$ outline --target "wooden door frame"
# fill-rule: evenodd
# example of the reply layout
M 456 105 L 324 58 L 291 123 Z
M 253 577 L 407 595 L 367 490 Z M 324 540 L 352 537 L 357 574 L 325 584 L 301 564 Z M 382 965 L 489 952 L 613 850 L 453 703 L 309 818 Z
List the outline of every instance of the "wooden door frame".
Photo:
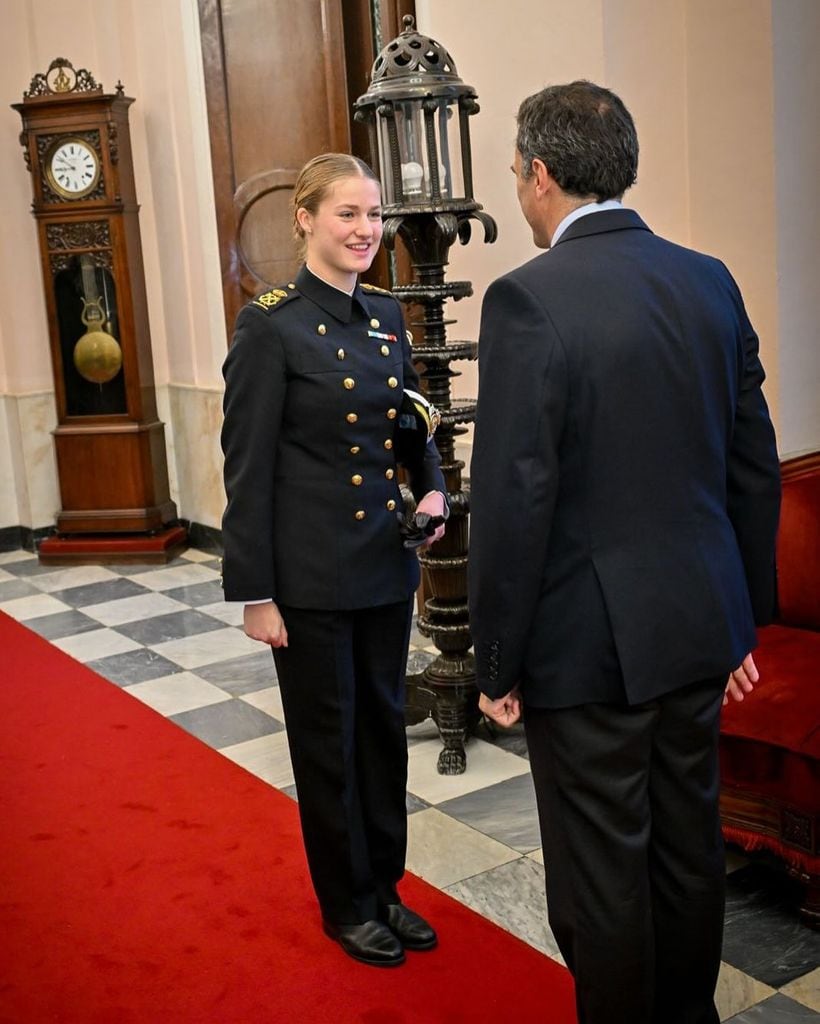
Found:
M 237 206 L 238 190 L 232 151 L 220 0 L 198 0 L 205 89 L 225 316 L 226 346 L 231 336 L 236 315 L 248 298 L 242 286 L 244 266 L 239 247 L 239 234 L 242 212 Z M 328 118 L 335 147 L 370 160 L 366 133 L 352 121 L 352 103 L 366 89 L 377 50 L 374 34 L 379 33 L 381 47 L 400 33 L 404 14 L 415 14 L 415 0 L 342 0 L 339 6 L 331 0 L 321 0 L 323 52 L 326 65 L 330 65 L 340 51 L 346 55 L 346 90 L 333 89 L 334 76 L 328 73 Z M 383 287 L 391 287 L 387 256 L 382 251 L 367 278 Z M 400 279 L 410 280 L 410 267 L 405 255 L 399 253 Z M 275 177 L 291 169 L 270 168 Z

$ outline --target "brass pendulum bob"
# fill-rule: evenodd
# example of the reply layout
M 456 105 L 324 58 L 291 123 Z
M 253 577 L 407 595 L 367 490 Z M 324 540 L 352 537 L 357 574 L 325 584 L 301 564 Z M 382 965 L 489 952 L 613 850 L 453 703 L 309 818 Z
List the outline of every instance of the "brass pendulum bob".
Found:
M 82 265 L 84 289 L 81 319 L 87 330 L 76 343 L 73 353 L 73 360 L 76 368 L 83 378 L 93 383 L 103 384 L 113 379 L 119 373 L 122 363 L 122 351 L 118 342 L 112 335 L 103 329 L 106 316 L 100 299 L 96 297 L 94 284 L 84 257 Z
M 74 349 L 73 358 L 75 366 L 82 377 L 90 382 L 102 384 L 112 380 L 120 370 L 122 363 L 122 352 L 117 340 L 104 331 L 95 329 L 87 331 L 78 341 Z

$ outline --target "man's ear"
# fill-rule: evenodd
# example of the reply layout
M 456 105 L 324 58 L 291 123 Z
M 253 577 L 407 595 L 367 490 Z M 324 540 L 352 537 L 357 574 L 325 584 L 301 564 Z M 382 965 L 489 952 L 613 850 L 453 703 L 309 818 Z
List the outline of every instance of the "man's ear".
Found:
M 535 157 L 532 161 L 532 173 L 536 179 L 535 184 L 536 193 L 539 197 L 545 195 L 555 184 L 554 180 L 551 176 L 544 162 L 539 158 Z

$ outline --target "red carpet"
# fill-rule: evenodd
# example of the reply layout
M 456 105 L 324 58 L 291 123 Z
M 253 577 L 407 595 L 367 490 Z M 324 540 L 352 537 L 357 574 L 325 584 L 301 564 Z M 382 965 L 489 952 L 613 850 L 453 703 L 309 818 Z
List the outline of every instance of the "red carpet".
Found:
M 348 1024 L 459 1024 L 469 1022 L 574 1024 L 572 980 L 563 968 L 420 880 L 408 877 L 402 888 L 404 899 L 432 920 L 440 933 L 440 949 L 429 954 L 410 954 L 404 967 L 382 971 L 354 963 L 322 935 L 307 875 L 294 803 L 0 612 L 0 788 L 0 1023 L 73 1022 L 80 1024 L 217 1024 L 277 1022 Z

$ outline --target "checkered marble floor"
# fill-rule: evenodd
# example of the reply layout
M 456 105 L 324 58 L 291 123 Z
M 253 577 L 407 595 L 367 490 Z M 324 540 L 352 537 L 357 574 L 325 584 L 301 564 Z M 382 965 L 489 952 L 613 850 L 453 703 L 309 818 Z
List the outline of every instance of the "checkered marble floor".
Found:
M 269 650 L 246 637 L 241 629 L 242 606 L 223 602 L 216 556 L 192 549 L 167 566 L 43 566 L 29 551 L 0 552 L 0 609 L 273 786 L 295 796 L 280 697 Z M 543 862 L 525 743 L 520 728 L 493 737 L 482 725 L 468 744 L 468 770 L 463 776 L 442 777 L 435 770 L 440 741 L 431 721 L 409 728 L 409 869 L 554 958 L 561 959 L 546 922 Z M 787 1024 L 820 1019 L 820 936 L 798 923 L 795 886 L 769 865 L 728 852 L 728 897 L 723 964 L 717 993 L 721 1019 L 742 1024 Z M 433 647 L 414 631 L 409 668 L 416 672 L 433 658 Z

